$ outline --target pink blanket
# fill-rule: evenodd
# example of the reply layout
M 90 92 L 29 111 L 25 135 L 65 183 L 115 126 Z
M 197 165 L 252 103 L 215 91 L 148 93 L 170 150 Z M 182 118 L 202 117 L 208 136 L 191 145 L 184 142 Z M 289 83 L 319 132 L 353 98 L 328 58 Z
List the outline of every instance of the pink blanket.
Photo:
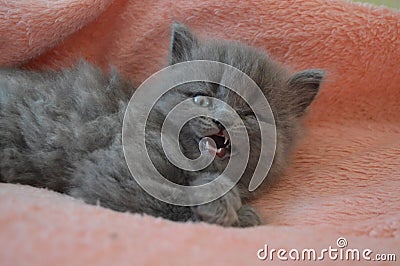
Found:
M 181 265 L 219 264 L 244 265 L 271 263 L 270 249 L 286 249 L 286 254 L 273 253 L 272 263 L 279 263 L 285 257 L 293 264 L 289 251 L 306 249 L 314 249 L 319 257 L 323 249 L 336 248 L 340 254 L 350 249 L 369 250 L 373 252 L 358 261 L 343 261 L 324 255 L 323 265 L 344 263 L 365 265 L 368 257 L 374 260 L 374 264 L 390 265 L 397 262 L 377 262 L 379 254 L 395 254 L 400 259 L 400 12 L 381 7 L 348 3 L 336 0 L 278 1 L 259 0 L 199 1 L 172 0 L 162 1 L 93 0 L 35 1 L 0 1 L 0 65 L 40 69 L 66 66 L 83 57 L 107 69 L 110 64 L 117 66 L 124 75 L 138 83 L 165 65 L 169 44 L 169 28 L 173 20 L 184 22 L 200 35 L 238 40 L 268 50 L 273 57 L 296 70 L 315 67 L 327 69 L 328 78 L 307 119 L 308 131 L 296 151 L 291 168 L 279 183 L 252 204 L 262 215 L 264 226 L 245 229 L 223 228 L 207 224 L 177 223 L 153 217 L 114 212 L 100 207 L 90 206 L 64 195 L 49 191 L 18 185 L 0 184 L 0 265 L 92 265 L 149 265 L 158 264 Z M 268 248 L 266 261 L 258 259 L 266 255 L 265 244 Z M 308 264 L 307 259 L 295 265 Z

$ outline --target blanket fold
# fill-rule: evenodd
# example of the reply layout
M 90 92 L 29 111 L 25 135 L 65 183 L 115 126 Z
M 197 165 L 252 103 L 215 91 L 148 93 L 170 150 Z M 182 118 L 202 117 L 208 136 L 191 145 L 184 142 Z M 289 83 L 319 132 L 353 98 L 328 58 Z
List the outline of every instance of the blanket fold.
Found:
M 342 237 L 348 242 L 347 248 L 371 249 L 374 255 L 381 253 L 395 253 L 400 261 L 400 103 L 400 12 L 387 8 L 336 0 L 278 1 L 267 0 L 189 1 L 182 0 L 150 1 L 117 0 L 15 1 L 0 0 L 0 66 L 17 66 L 30 69 L 56 69 L 74 64 L 81 56 L 109 71 L 111 65 L 116 66 L 124 76 L 138 84 L 165 65 L 169 47 L 170 26 L 174 20 L 185 23 L 201 36 L 234 39 L 267 50 L 272 57 L 295 70 L 310 68 L 321 68 L 327 71 L 328 77 L 306 120 L 307 129 L 295 152 L 290 169 L 273 188 L 251 203 L 261 213 L 264 226 L 245 229 L 223 228 L 207 224 L 177 223 L 147 216 L 117 212 L 85 204 L 70 197 L 41 189 L 0 183 L 0 265 L 51 265 L 58 264 L 73 265 L 146 264 L 194 265 L 215 264 L 247 265 L 271 263 L 268 258 L 264 261 L 257 258 L 257 252 L 264 247 L 292 249 L 312 248 L 320 250 L 329 246 L 338 248 L 336 241 Z M 323 265 L 352 264 L 366 265 L 366 261 L 342 261 L 324 258 Z M 396 265 L 396 262 L 381 262 L 375 261 L 376 265 Z M 281 263 L 276 256 L 272 263 Z M 297 265 L 308 264 L 301 260 Z

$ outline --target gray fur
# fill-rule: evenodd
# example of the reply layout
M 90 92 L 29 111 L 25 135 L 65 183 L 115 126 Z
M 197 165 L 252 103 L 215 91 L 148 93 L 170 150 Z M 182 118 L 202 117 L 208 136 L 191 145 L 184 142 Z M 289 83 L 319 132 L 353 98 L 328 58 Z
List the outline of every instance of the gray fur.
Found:
M 252 226 L 260 224 L 260 219 L 251 207 L 243 205 L 252 195 L 246 188 L 258 159 L 260 147 L 260 132 L 253 114 L 241 98 L 218 85 L 198 82 L 178 86 L 161 98 L 152 111 L 146 130 L 146 139 L 150 156 L 155 166 L 171 181 L 186 185 L 204 184 L 216 178 L 226 166 L 226 160 L 215 160 L 208 168 L 194 174 L 180 170 L 169 163 L 162 151 L 160 140 L 160 130 L 163 120 L 171 108 L 183 100 L 198 94 L 216 97 L 228 103 L 241 115 L 249 133 L 251 142 L 251 155 L 248 166 L 240 182 L 229 192 L 213 202 L 199 206 L 189 207 L 176 206 L 159 201 L 142 190 L 131 176 L 124 160 L 121 141 L 121 130 L 124 111 L 134 89 L 130 83 L 121 79 L 115 69 L 106 75 L 94 66 L 82 61 L 76 67 L 56 72 L 39 72 L 10 69 L 0 69 L 0 181 L 44 187 L 80 198 L 90 204 L 98 204 L 115 210 L 149 214 L 177 221 L 202 221 L 228 226 Z M 291 76 L 281 67 L 262 52 L 242 44 L 223 41 L 201 41 L 182 24 L 174 23 L 172 35 L 170 64 L 191 60 L 213 60 L 231 65 L 248 74 L 260 87 L 270 103 L 276 120 L 278 143 L 274 161 L 265 183 L 267 187 L 282 174 L 288 162 L 300 125 L 300 119 L 317 94 L 324 73 L 320 70 L 307 70 Z M 198 139 L 219 132 L 220 124 L 204 116 L 192 120 L 182 128 L 180 139 L 182 151 L 189 157 L 195 158 L 199 155 Z M 227 176 L 224 182 L 232 182 Z

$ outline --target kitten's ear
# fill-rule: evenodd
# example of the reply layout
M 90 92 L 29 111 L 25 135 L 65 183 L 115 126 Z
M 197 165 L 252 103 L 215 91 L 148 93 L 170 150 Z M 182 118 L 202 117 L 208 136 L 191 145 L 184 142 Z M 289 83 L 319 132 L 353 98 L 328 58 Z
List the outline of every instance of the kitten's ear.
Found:
M 172 26 L 171 38 L 170 65 L 185 61 L 190 60 L 191 49 L 198 43 L 197 39 L 191 31 L 183 24 L 176 22 L 174 22 Z
M 325 75 L 325 71 L 318 69 L 311 69 L 307 70 L 294 74 L 289 80 L 289 85 L 290 89 L 295 91 L 296 98 L 294 101 L 294 106 L 297 116 L 302 116 L 304 113 L 307 107 L 311 104 L 318 93 L 321 83 Z

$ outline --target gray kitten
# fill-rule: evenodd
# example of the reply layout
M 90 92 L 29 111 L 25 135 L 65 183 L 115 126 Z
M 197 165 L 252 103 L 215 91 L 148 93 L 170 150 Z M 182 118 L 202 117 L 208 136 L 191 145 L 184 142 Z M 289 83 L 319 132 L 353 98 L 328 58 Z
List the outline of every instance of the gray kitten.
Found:
M 160 137 L 161 126 L 166 116 L 174 106 L 188 98 L 201 105 L 209 105 L 207 96 L 215 97 L 229 104 L 243 119 L 250 138 L 250 157 L 248 166 L 239 183 L 225 195 L 212 202 L 198 206 L 188 207 L 169 204 L 152 197 L 141 188 L 132 177 L 124 159 L 121 135 L 123 116 L 134 88 L 129 82 L 122 80 L 115 69 L 107 75 L 97 68 L 83 61 L 75 67 L 57 72 L 39 72 L 11 69 L 0 69 L 0 181 L 18 183 L 47 188 L 79 198 L 90 204 L 98 204 L 115 210 L 149 214 L 177 221 L 202 221 L 227 226 L 252 226 L 260 224 L 260 219 L 252 208 L 242 204 L 253 196 L 247 188 L 260 153 L 260 130 L 253 112 L 242 98 L 222 86 L 201 82 L 193 82 L 176 87 L 161 97 L 152 110 L 146 128 L 146 138 L 149 154 L 155 166 L 168 179 L 181 185 L 196 185 L 208 183 L 216 178 L 226 166 L 230 153 L 229 135 L 224 134 L 224 128 L 218 121 L 205 117 L 198 117 L 189 121 L 182 129 L 179 137 L 182 151 L 188 158 L 196 158 L 199 154 L 199 141 L 206 136 L 213 138 L 218 148 L 217 156 L 210 166 L 195 173 L 184 171 L 171 164 L 166 158 L 161 146 Z M 317 94 L 324 75 L 322 70 L 307 70 L 291 76 L 281 67 L 262 52 L 242 44 L 224 41 L 201 41 L 182 24 L 174 23 L 172 33 L 170 64 L 193 60 L 210 60 L 229 64 L 249 75 L 258 85 L 268 100 L 275 118 L 277 133 L 277 149 L 272 166 L 265 181 L 267 185 L 281 175 L 286 166 L 300 126 L 300 119 Z M 226 177 L 224 183 L 233 182 Z

